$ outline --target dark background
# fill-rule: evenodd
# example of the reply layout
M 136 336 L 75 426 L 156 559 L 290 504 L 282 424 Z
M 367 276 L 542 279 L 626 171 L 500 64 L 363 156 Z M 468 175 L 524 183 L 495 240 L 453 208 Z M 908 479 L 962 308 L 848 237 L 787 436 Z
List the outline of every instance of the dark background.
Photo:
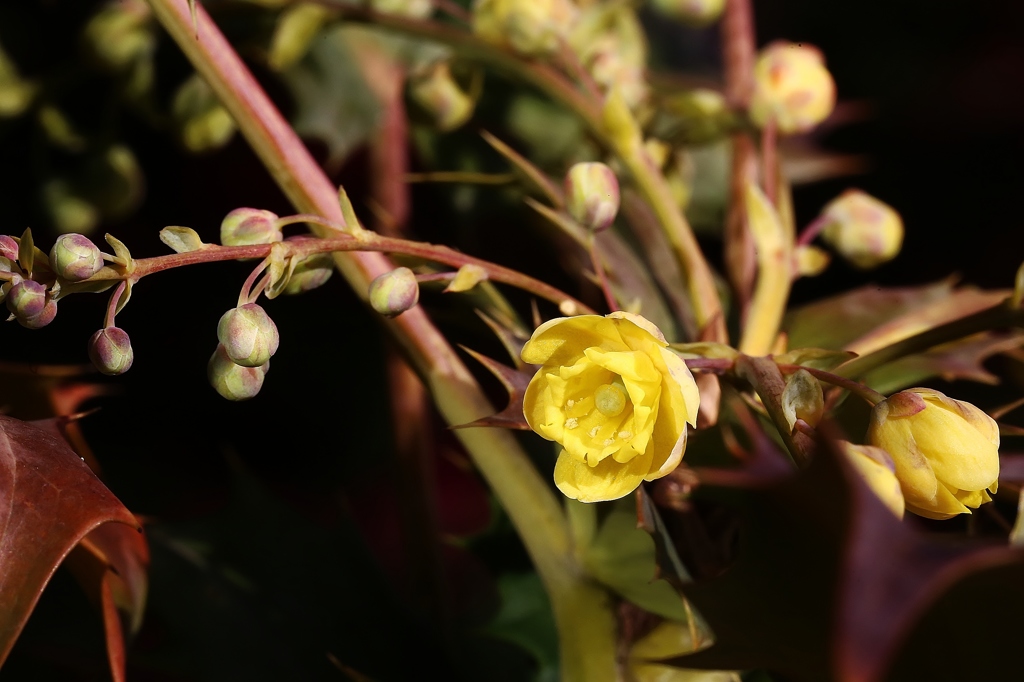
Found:
M 204 363 L 216 344 L 215 322 L 233 302 L 249 266 L 226 263 L 168 273 L 144 282 L 118 322 L 132 335 L 137 364 L 125 377 L 106 382 L 115 394 L 90 403 L 104 408 L 86 422 L 86 433 L 104 465 L 107 483 L 130 508 L 155 520 L 153 608 L 134 652 L 132 679 L 190 679 L 165 670 L 194 669 L 187 656 L 220 656 L 223 662 L 287 646 L 274 636 L 304 637 L 304 629 L 253 633 L 244 627 L 257 607 L 245 602 L 214 617 L 201 599 L 237 597 L 232 586 L 186 572 L 166 538 L 202 536 L 216 546 L 251 531 L 252 542 L 214 556 L 214 566 L 292 565 L 279 547 L 261 547 L 259 537 L 293 538 L 282 512 L 254 530 L 242 521 L 210 522 L 231 503 L 243 470 L 301 515 L 359 556 L 309 567 L 312 577 L 290 577 L 290 587 L 309 582 L 309 592 L 291 603 L 281 610 L 295 621 L 327 626 L 340 659 L 371 662 L 395 659 L 380 643 L 384 630 L 403 632 L 405 656 L 376 672 L 385 679 L 430 665 L 444 671 L 452 663 L 432 645 L 436 636 L 415 612 L 401 605 L 408 594 L 401 567 L 379 568 L 399 551 L 386 481 L 394 470 L 387 425 L 389 409 L 383 377 L 385 339 L 339 278 L 299 299 L 270 301 L 266 306 L 281 330 L 281 348 L 260 398 L 240 405 L 222 401 L 206 384 Z M 837 262 L 824 276 L 797 284 L 794 300 L 809 300 L 862 283 L 905 284 L 930 282 L 954 273 L 983 287 L 1009 287 L 1024 256 L 1021 233 L 1024 129 L 1024 5 L 1015 2 L 755 1 L 759 45 L 781 38 L 821 47 L 838 84 L 839 102 L 863 104 L 864 117 L 822 134 L 817 142 L 827 150 L 868 156 L 870 167 L 864 174 L 801 186 L 796 192 L 798 223 L 805 224 L 846 187 L 857 186 L 898 208 L 908 228 L 904 250 L 895 261 L 866 275 Z M 163 225 L 188 225 L 213 242 L 222 216 L 235 207 L 251 205 L 288 214 L 288 206 L 241 139 L 203 158 L 188 156 L 170 139 L 129 114 L 119 122 L 146 175 L 147 195 L 137 213 L 99 230 L 116 233 L 139 256 L 166 252 L 155 236 Z M 4 672 L 4 679 L 104 679 L 99 621 L 68 576 L 58 573 Z M 0 6 L 0 41 L 30 77 L 76 55 L 78 35 L 92 3 L 18 3 Z M 34 333 L 9 323 L 0 330 L 0 360 L 52 364 L 86 362 L 85 341 L 102 320 L 103 297 L 77 297 L 64 303 L 54 325 Z M 29 125 L 0 125 L 0 232 L 17 234 L 32 225 L 41 244 L 53 242 L 37 200 L 33 160 L 39 152 Z M 495 600 L 484 579 L 467 579 L 493 567 L 526 566 L 507 528 L 502 542 L 478 548 L 477 558 L 446 564 L 465 602 Z M 521 216 L 491 217 L 480 254 L 535 272 L 553 267 L 526 245 L 511 249 Z M 443 223 L 443 208 L 414 203 L 413 232 L 438 239 L 459 237 Z M 348 584 L 335 599 L 353 618 L 339 625 L 321 611 L 316 586 Z M 715 59 L 714 28 L 680 50 L 705 66 Z M 358 197 L 366 157 L 359 154 L 337 179 Z M 187 67 L 166 42 L 161 48 L 164 76 L 185 74 Z M 470 476 L 457 477 L 448 499 L 479 497 L 479 484 Z M 83 110 L 94 106 L 101 86 L 85 79 L 78 93 Z M 14 377 L 4 374 L 10 414 L 20 415 Z M 213 637 L 205 628 L 226 634 L 215 651 L 187 647 Z M 507 671 L 509 679 L 526 664 L 504 649 Z M 304 679 L 334 679 L 335 672 L 313 666 Z M 210 620 L 203 628 L 186 621 L 192 612 Z M 273 675 L 273 666 L 254 665 L 251 675 Z M 395 616 L 385 623 L 371 620 L 382 608 Z M 372 553 L 365 538 L 377 538 Z

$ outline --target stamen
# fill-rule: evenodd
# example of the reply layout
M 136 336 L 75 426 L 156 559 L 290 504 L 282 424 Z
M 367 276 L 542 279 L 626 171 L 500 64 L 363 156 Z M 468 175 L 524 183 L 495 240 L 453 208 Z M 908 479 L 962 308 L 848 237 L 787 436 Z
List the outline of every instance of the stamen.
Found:
M 624 430 L 617 433 L 619 438 L 624 440 L 632 438 L 633 435 L 631 431 Z
M 578 419 L 574 417 L 571 417 L 566 420 L 564 424 L 564 428 L 569 429 L 575 429 L 578 425 Z

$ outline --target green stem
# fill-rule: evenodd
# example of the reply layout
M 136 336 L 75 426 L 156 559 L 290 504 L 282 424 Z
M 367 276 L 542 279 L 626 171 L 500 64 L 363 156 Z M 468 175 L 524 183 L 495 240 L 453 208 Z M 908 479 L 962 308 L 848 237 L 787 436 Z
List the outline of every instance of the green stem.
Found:
M 615 662 L 615 622 L 604 590 L 587 581 L 575 559 L 567 519 L 548 483 L 541 477 L 511 432 L 499 428 L 459 429 L 453 434 L 461 440 L 477 467 L 507 511 L 551 597 L 562 650 L 562 679 L 568 682 L 613 682 L 617 677 Z M 299 210 L 344 222 L 334 187 L 202 8 L 198 8 L 195 32 L 186 0 L 150 0 L 156 16 L 217 94 L 278 184 Z M 466 423 L 494 411 L 476 381 L 449 344 L 420 309 L 415 308 L 386 323 L 431 394 L 439 411 L 448 424 Z M 335 263 L 357 293 L 365 297 L 370 280 L 395 267 L 385 256 L 374 253 L 335 254 Z
M 785 389 L 785 381 L 778 365 L 769 357 L 755 357 L 740 355 L 736 361 L 735 367 L 737 375 L 750 383 L 760 398 L 768 414 L 798 466 L 803 467 L 809 463 L 814 447 L 813 441 L 803 433 L 791 431 L 790 427 L 782 408 L 782 396 Z
M 963 338 L 979 332 L 1000 328 L 1024 325 L 1024 309 L 1016 308 L 1005 301 L 992 307 L 962 318 L 929 329 L 875 351 L 850 360 L 834 370 L 836 375 L 846 378 L 854 378 L 862 376 L 874 369 L 906 356 L 922 352 L 936 346 Z

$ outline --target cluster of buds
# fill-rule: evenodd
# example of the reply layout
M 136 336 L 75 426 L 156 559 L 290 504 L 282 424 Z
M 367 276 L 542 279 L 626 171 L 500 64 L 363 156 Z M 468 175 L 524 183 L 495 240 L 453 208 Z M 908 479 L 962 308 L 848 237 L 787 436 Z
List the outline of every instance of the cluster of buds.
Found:
M 219 344 L 208 364 L 208 377 L 211 384 L 223 397 L 235 401 L 248 399 L 257 395 L 262 386 L 265 374 L 269 369 L 270 358 L 276 353 L 279 345 L 279 335 L 276 325 L 262 307 L 254 303 L 248 303 L 227 311 L 220 319 L 217 332 Z
M 645 78 L 648 50 L 645 35 L 635 12 L 632 8 L 625 5 L 592 4 L 584 9 L 570 37 L 570 44 L 580 62 L 603 93 L 618 92 L 630 109 L 637 110 L 647 101 L 650 89 Z

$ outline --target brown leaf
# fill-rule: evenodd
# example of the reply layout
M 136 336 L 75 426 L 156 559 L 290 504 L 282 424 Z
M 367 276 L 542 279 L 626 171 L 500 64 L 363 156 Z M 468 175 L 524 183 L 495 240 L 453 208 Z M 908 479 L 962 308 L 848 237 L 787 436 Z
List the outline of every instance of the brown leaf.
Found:
M 509 403 L 504 409 L 493 415 L 481 418 L 465 424 L 455 426 L 451 428 L 463 428 L 487 426 L 499 427 L 522 430 L 529 430 L 529 426 L 525 419 L 523 409 L 523 400 L 526 388 L 533 377 L 533 373 L 525 372 L 509 367 L 469 349 L 463 346 L 459 346 L 482 364 L 496 376 L 509 393 Z
M 86 464 L 59 436 L 54 422 L 26 422 L 0 415 L 0 664 L 6 658 L 53 572 L 69 552 L 86 536 L 107 522 L 120 522 L 134 528 L 138 527 L 136 519 L 96 477 Z

